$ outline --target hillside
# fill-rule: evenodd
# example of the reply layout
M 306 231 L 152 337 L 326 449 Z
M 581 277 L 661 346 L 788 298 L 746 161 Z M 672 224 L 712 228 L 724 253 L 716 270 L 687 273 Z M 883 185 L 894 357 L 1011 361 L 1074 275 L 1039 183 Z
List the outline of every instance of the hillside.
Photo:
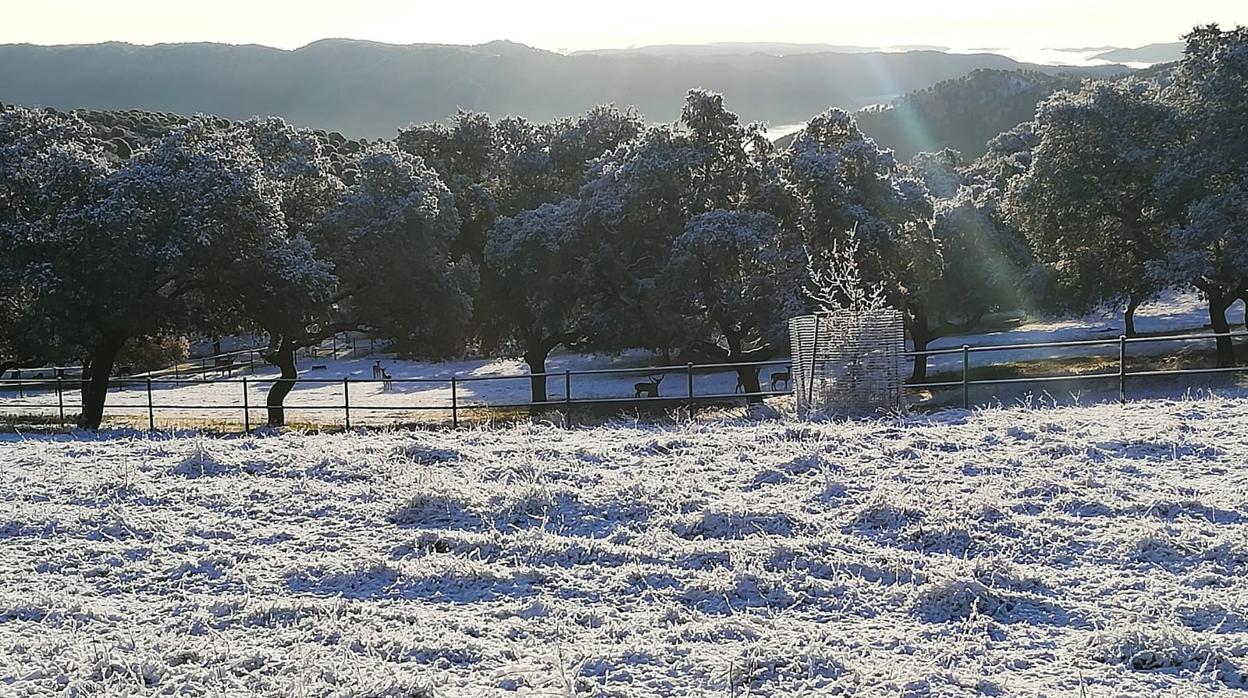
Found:
M 894 149 L 900 158 L 907 160 L 919 152 L 955 148 L 970 160 L 984 154 L 987 141 L 998 134 L 1032 118 L 1039 103 L 1058 90 L 1078 88 L 1081 78 L 1068 75 L 1050 75 L 1032 71 L 978 70 L 964 77 L 941 82 L 931 87 L 911 93 L 887 106 L 862 110 L 856 116 L 861 128 L 878 141 Z
M 348 40 L 323 40 L 293 51 L 251 45 L 189 44 L 143 46 L 115 43 L 73 46 L 0 45 L 0 102 L 61 108 L 136 109 L 187 114 L 202 112 L 233 119 L 278 114 L 299 125 L 334 130 L 354 137 L 386 137 L 407 123 L 440 121 L 459 108 L 542 119 L 578 113 L 603 102 L 637 106 L 651 121 L 674 121 L 687 89 L 698 86 L 724 93 L 729 104 L 746 119 L 782 124 L 798 123 L 831 106 L 855 109 L 985 68 L 1001 70 L 1031 69 L 1052 74 L 1073 69 L 1024 64 L 995 54 L 950 54 L 932 51 L 897 53 L 813 53 L 779 56 L 757 53 L 713 56 L 619 55 L 562 55 L 503 41 L 476 46 L 394 45 Z M 1114 74 L 1122 67 L 1075 69 L 1081 74 Z
M 1178 61 L 1182 58 L 1186 46 L 1185 42 L 1173 42 L 1171 43 L 1160 43 L 1134 48 L 1115 48 L 1096 55 L 1093 58 L 1118 63 L 1146 63 L 1153 64 Z

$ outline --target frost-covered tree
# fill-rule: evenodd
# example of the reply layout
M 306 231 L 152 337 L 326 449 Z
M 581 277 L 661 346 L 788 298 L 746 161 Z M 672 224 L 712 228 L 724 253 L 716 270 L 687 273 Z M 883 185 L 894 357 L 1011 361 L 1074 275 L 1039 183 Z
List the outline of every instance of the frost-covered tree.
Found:
M 324 250 L 317 249 L 315 237 L 345 188 L 340 179 L 330 172 L 332 165 L 322 149 L 323 141 L 308 131 L 295 128 L 278 119 L 246 121 L 231 127 L 231 134 L 242 147 L 254 152 L 259 169 L 279 207 L 283 224 L 280 238 L 268 248 L 252 250 L 235 269 L 238 301 L 204 318 L 214 335 L 259 326 L 271 340 L 262 357 L 281 371 L 281 378 L 270 387 L 267 401 L 271 426 L 279 426 L 284 422 L 283 401 L 294 385 L 295 370 L 294 353 L 300 348 L 317 344 L 335 332 L 351 329 L 332 325 L 330 315 L 336 284 L 332 263 L 323 257 Z
M 582 222 L 595 242 L 586 259 L 596 299 L 592 321 L 597 343 L 608 348 L 639 346 L 669 352 L 674 348 L 698 350 L 719 361 L 734 354 L 729 339 L 703 317 L 685 317 L 691 306 L 672 295 L 659 282 L 675 252 L 675 244 L 696 217 L 714 211 L 737 212 L 766 210 L 783 198 L 773 162 L 772 150 L 760 125 L 742 125 L 735 114 L 726 109 L 721 96 L 701 90 L 690 91 L 679 124 L 654 128 L 597 163 L 593 178 L 582 191 Z M 714 333 L 694 340 L 687 331 L 686 322 Z M 771 350 L 775 347 L 745 346 L 740 351 Z
M 1165 285 L 1150 270 L 1167 257 L 1166 232 L 1173 218 L 1158 193 L 1157 176 L 1175 139 L 1173 112 L 1162 100 L 1156 83 L 1132 80 L 1090 82 L 1077 92 L 1059 92 L 1039 106 L 1035 129 L 1038 140 L 1029 170 L 1013 182 L 1006 200 L 1007 215 L 1029 240 L 1037 264 L 1047 269 L 1057 285 L 1056 310 L 1084 312 L 1100 307 L 1125 307 L 1126 334 L 1135 335 L 1134 312 L 1142 304 L 1156 297 Z
M 448 125 L 421 125 L 400 131 L 397 142 L 402 149 L 425 158 L 452 190 L 462 223 L 454 247 L 455 253 L 468 255 L 479 268 L 481 281 L 475 301 L 474 331 L 483 348 L 494 348 L 517 336 L 512 318 L 517 317 L 516 298 L 490 265 L 486 251 L 496 222 L 575 196 L 585 180 L 589 163 L 636 137 L 644 126 L 637 112 L 602 105 L 576 117 L 538 123 L 514 116 L 492 122 L 487 115 L 464 112 L 457 113 Z
M 587 275 L 581 260 L 585 250 L 585 239 L 578 221 L 578 202 L 573 198 L 556 204 L 543 204 L 535 209 L 499 220 L 491 230 L 487 239 L 485 261 L 510 296 L 498 305 L 508 313 L 507 323 L 513 330 L 531 374 L 531 400 L 536 403 L 547 401 L 546 359 L 557 346 L 576 347 L 589 339 Z
M 829 249 L 820 250 L 817 255 L 807 250 L 806 275 L 802 290 L 802 294 L 815 312 L 831 312 L 846 311 L 865 314 L 888 308 L 882 286 L 865 281 L 858 266 L 859 253 L 856 232 L 852 230 L 847 232 L 843 241 L 838 241 Z
M 1199 289 L 1208 301 L 1211 324 L 1216 333 L 1230 332 L 1225 312 L 1239 297 L 1248 301 L 1248 137 L 1248 27 L 1222 31 L 1215 24 L 1197 28 L 1187 36 L 1186 52 L 1163 96 L 1178 109 L 1181 139 L 1159 180 L 1169 202 L 1187 212 L 1184 221 L 1170 229 L 1169 242 L 1174 251 L 1158 269 L 1170 283 L 1189 283 Z M 1234 346 L 1229 337 L 1217 339 L 1217 358 L 1222 367 L 1235 364 Z
M 1010 182 L 1028 171 L 1037 141 L 1032 123 L 1024 123 L 991 139 L 985 154 L 970 164 L 964 164 L 956 151 L 946 150 L 936 153 L 921 153 L 909 166 L 933 194 L 933 232 L 940 246 L 942 263 L 938 275 L 927 283 L 921 305 L 912 306 L 909 329 L 914 349 L 923 352 L 935 338 L 968 332 L 986 313 L 1027 304 L 1040 277 L 1032 270 L 1030 249 L 1018 229 L 1006 220 L 1001 205 Z M 913 365 L 911 380 L 920 381 L 926 377 L 927 359 L 919 356 Z
M 261 175 L 278 202 L 282 214 L 283 233 L 277 244 L 267 249 L 253 250 L 234 272 L 238 279 L 238 294 L 234 304 L 216 309 L 216 313 L 204 317 L 200 330 L 215 337 L 260 327 L 273 336 L 291 334 L 291 326 L 300 327 L 310 303 L 314 306 L 325 297 L 332 282 L 329 265 L 317 259 L 310 237 L 340 197 L 343 186 L 323 148 L 326 141 L 310 131 L 295 128 L 275 118 L 226 125 L 231 137 L 256 158 Z
M 450 250 L 459 222 L 450 191 L 422 160 L 387 143 L 377 143 L 362 151 L 352 166 L 354 183 L 338 192 L 326 210 L 308 222 L 306 233 L 293 235 L 281 252 L 281 262 L 292 271 L 277 280 L 256 304 L 255 317 L 271 336 L 265 358 L 282 372 L 267 398 L 270 426 L 284 424 L 284 400 L 298 378 L 294 352 L 346 330 L 365 331 L 393 338 L 408 351 L 443 356 L 459 348 L 471 309 L 470 295 L 475 278 L 470 265 L 457 259 Z
M 92 136 L 89 126 L 75 116 L 13 107 L 0 110 L 0 372 L 30 364 L 69 361 L 79 356 L 79 348 L 69 340 L 76 320 L 59 309 L 51 297 L 65 287 L 63 266 L 73 251 L 65 245 L 70 240 L 65 221 L 80 207 L 100 197 L 104 181 L 113 168 L 102 143 Z
M 961 153 L 955 150 L 947 148 L 936 152 L 920 152 L 913 157 L 908 166 L 909 170 L 921 180 L 935 199 L 952 199 L 966 182 L 966 178 L 962 172 L 967 166 Z
M 194 325 L 201 316 L 236 301 L 238 274 L 246 258 L 280 243 L 284 225 L 275 193 L 267 184 L 254 153 L 204 120 L 194 120 L 134 155 L 114 171 L 103 173 L 94 164 L 81 171 L 99 179 L 86 195 L 77 195 L 38 225 L 26 226 L 17 257 L 32 289 L 29 313 L 48 319 L 63 345 L 76 348 L 84 364 L 80 427 L 97 428 L 102 418 L 108 379 L 120 350 L 133 338 L 181 332 Z M 90 140 L 73 139 L 78 148 L 93 148 Z M 57 178 L 42 178 L 54 191 Z M 59 148 L 51 145 L 46 152 L 55 154 Z
M 1021 301 L 1020 284 L 1025 283 L 1024 271 L 1029 257 L 1025 243 L 1013 228 L 1002 222 L 996 211 L 999 200 L 981 185 L 963 185 L 951 198 L 935 200 L 933 232 L 939 242 L 943 264 L 939 275 L 928 284 L 922 304 L 914 307 L 910 331 L 915 351 L 924 351 L 938 338 L 970 332 L 990 312 L 1017 307 Z M 921 381 L 927 377 L 927 357 L 915 357 L 911 381 Z
M 1010 182 L 1026 173 L 1031 167 L 1034 151 L 1040 141 L 1033 120 L 1021 124 L 997 135 L 987 143 L 987 152 L 978 158 L 965 169 L 963 174 L 967 182 L 984 187 L 997 198 L 1003 198 L 1008 189 Z
M 785 283 L 795 265 L 800 264 L 792 248 L 786 247 L 778 219 L 766 212 L 715 209 L 693 217 L 673 243 L 668 260 L 658 279 L 658 290 L 682 319 L 686 345 L 701 344 L 704 352 L 730 363 L 742 363 L 768 358 L 774 346 L 784 343 L 785 329 L 783 308 L 793 307 L 794 288 Z M 746 393 L 761 392 L 757 367 L 737 368 L 738 378 Z
M 934 283 L 940 278 L 943 264 L 938 241 L 932 231 L 933 205 L 925 184 L 897 164 L 892 152 L 881 147 L 860 131 L 850 114 L 836 108 L 814 118 L 781 156 L 784 175 L 795 202 L 791 215 L 791 226 L 801 243 L 815 255 L 845 243 L 848 232 L 853 230 L 859 242 L 857 263 L 866 283 L 881 286 L 889 304 L 904 311 L 910 335 L 921 341 L 926 335 L 926 304 Z

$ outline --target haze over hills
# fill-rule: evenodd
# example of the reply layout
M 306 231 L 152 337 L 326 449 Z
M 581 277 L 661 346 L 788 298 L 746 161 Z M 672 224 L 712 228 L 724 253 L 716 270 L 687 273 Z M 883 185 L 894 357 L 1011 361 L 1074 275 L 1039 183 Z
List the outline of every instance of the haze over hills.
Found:
M 1147 63 L 1151 64 L 1176 61 L 1181 60 L 1186 44 L 1182 42 L 1175 42 L 1171 43 L 1160 43 L 1134 48 L 1113 48 L 1097 54 L 1094 58 L 1111 62 L 1136 63 Z
M 141 46 L 119 43 L 67 46 L 0 45 L 0 102 L 65 109 L 141 109 L 189 114 L 204 112 L 233 119 L 277 114 L 299 125 L 340 131 L 350 136 L 385 137 L 411 122 L 441 121 L 458 108 L 543 119 L 579 113 L 601 102 L 636 106 L 651 122 L 676 120 L 687 89 L 701 87 L 724 93 L 728 104 L 744 118 L 780 125 L 799 123 L 833 105 L 854 110 L 981 69 L 1010 70 L 1027 69 L 1046 74 L 1113 75 L 1126 71 L 1123 66 L 1071 67 L 1026 64 L 997 54 L 961 54 L 930 51 L 890 52 L 810 52 L 779 56 L 757 52 L 694 56 L 650 55 L 643 52 L 564 55 L 503 41 L 474 46 L 422 44 L 396 45 L 331 38 L 291 51 L 254 45 L 176 44 Z
M 1061 48 L 1032 48 L 976 47 L 956 49 L 947 46 L 929 45 L 896 45 L 880 46 L 815 43 L 756 42 L 716 42 L 701 44 L 665 44 L 578 51 L 573 55 L 620 55 L 624 54 L 681 57 L 715 57 L 727 55 L 746 55 L 759 53 L 776 56 L 786 56 L 816 53 L 892 53 L 922 51 L 933 51 L 945 53 L 984 53 L 1002 55 L 1023 63 L 1036 63 L 1044 65 L 1091 66 L 1113 63 L 1127 63 L 1137 66 L 1180 60 L 1185 46 L 1183 42 L 1161 43 L 1138 47 L 1100 46 Z

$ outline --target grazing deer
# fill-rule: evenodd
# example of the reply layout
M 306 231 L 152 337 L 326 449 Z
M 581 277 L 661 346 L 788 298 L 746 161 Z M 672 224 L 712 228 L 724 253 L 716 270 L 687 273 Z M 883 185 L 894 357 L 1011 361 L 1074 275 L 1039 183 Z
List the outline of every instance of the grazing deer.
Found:
M 372 367 L 372 376 L 374 380 L 379 380 L 384 372 L 384 370 L 381 365 L 380 360 L 377 360 Z
M 783 382 L 785 390 L 788 390 L 791 377 L 791 369 L 781 372 L 775 372 L 770 375 L 770 387 L 773 392 L 777 391 L 777 385 Z
M 383 382 L 383 391 L 390 391 L 393 387 L 392 378 L 384 368 L 380 368 L 380 377 Z
M 641 398 L 643 393 L 648 397 L 655 398 L 660 397 L 659 390 L 659 385 L 665 376 L 661 375 L 657 377 L 649 376 L 651 382 L 639 382 L 634 384 L 635 392 L 634 398 Z

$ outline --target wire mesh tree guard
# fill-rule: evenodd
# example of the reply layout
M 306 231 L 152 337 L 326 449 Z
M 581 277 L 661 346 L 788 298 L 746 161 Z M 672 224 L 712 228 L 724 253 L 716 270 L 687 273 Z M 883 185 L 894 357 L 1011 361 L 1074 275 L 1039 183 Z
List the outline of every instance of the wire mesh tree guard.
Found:
M 901 409 L 904 383 L 902 369 L 905 356 L 905 334 L 902 312 L 891 308 L 874 308 L 867 310 L 836 310 L 791 318 L 789 322 L 791 347 L 793 355 L 793 383 L 797 414 L 804 419 L 836 416 L 860 416 Z

